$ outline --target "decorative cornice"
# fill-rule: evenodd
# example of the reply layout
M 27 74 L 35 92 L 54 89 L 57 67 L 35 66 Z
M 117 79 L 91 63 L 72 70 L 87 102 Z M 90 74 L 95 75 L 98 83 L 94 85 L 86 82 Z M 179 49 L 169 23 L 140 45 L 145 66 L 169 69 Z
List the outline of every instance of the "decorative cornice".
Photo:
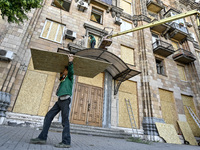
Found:
M 120 17 L 123 11 L 124 10 L 116 6 L 112 6 L 111 9 L 111 14 L 114 19 L 115 16 Z
M 83 23 L 85 24 L 83 25 L 85 29 L 89 31 L 90 32 L 95 33 L 97 35 L 102 35 L 100 36 L 104 35 L 108 35 L 108 31 L 106 31 L 102 29 L 95 26 L 91 25 L 87 23 Z

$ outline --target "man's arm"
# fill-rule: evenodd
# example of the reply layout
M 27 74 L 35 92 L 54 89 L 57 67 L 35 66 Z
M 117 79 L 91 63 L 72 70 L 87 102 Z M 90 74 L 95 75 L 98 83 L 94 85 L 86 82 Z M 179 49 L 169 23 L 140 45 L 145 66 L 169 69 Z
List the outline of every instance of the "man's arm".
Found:
M 74 59 L 73 55 L 68 55 L 69 59 L 68 70 L 68 76 L 70 80 L 73 80 L 74 71 L 73 68 L 73 59 Z

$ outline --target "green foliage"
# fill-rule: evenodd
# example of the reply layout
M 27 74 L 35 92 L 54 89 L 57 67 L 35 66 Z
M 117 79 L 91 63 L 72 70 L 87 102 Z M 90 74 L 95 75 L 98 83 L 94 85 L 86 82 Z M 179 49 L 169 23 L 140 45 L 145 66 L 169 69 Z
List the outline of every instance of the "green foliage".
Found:
M 5 19 L 5 15 L 6 16 L 9 23 L 15 23 L 20 24 L 18 23 L 23 23 L 23 20 L 28 19 L 27 15 L 26 15 L 30 10 L 36 8 L 40 8 L 41 6 L 41 2 L 44 0 L 0 0 L 0 9 L 2 18 Z

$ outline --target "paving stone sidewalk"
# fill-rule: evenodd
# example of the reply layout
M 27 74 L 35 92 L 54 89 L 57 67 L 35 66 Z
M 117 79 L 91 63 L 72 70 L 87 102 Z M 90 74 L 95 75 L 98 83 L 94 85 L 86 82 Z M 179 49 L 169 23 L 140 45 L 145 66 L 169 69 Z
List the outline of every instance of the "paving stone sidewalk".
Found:
M 131 142 L 128 142 L 124 139 L 109 138 L 87 135 L 71 134 L 72 140 L 72 147 L 68 149 L 71 150 L 200 150 L 200 146 L 181 145 L 162 143 L 151 143 L 150 145 Z M 49 132 L 47 143 L 44 145 L 30 144 L 29 142 L 30 138 L 34 138 L 37 137 L 40 132 L 40 131 L 33 128 L 25 127 L 0 126 L 0 150 L 62 150 L 65 148 L 55 148 L 54 145 L 55 144 L 59 143 L 61 140 L 61 133 L 55 132 Z

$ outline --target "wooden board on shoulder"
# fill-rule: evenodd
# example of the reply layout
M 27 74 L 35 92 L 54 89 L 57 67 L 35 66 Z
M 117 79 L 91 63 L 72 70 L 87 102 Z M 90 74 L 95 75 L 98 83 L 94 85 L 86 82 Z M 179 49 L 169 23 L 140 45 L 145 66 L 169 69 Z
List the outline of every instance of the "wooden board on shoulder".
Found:
M 53 52 L 45 51 L 32 48 L 31 47 L 31 51 L 34 69 L 39 70 L 59 73 L 63 71 L 65 66 L 68 65 L 68 60 L 69 62 L 68 55 Z M 104 71 L 111 63 L 106 62 L 92 59 L 87 58 L 74 55 L 73 66 L 74 64 L 74 74 L 80 76 L 88 77 L 92 78 L 94 77 L 98 74 Z

